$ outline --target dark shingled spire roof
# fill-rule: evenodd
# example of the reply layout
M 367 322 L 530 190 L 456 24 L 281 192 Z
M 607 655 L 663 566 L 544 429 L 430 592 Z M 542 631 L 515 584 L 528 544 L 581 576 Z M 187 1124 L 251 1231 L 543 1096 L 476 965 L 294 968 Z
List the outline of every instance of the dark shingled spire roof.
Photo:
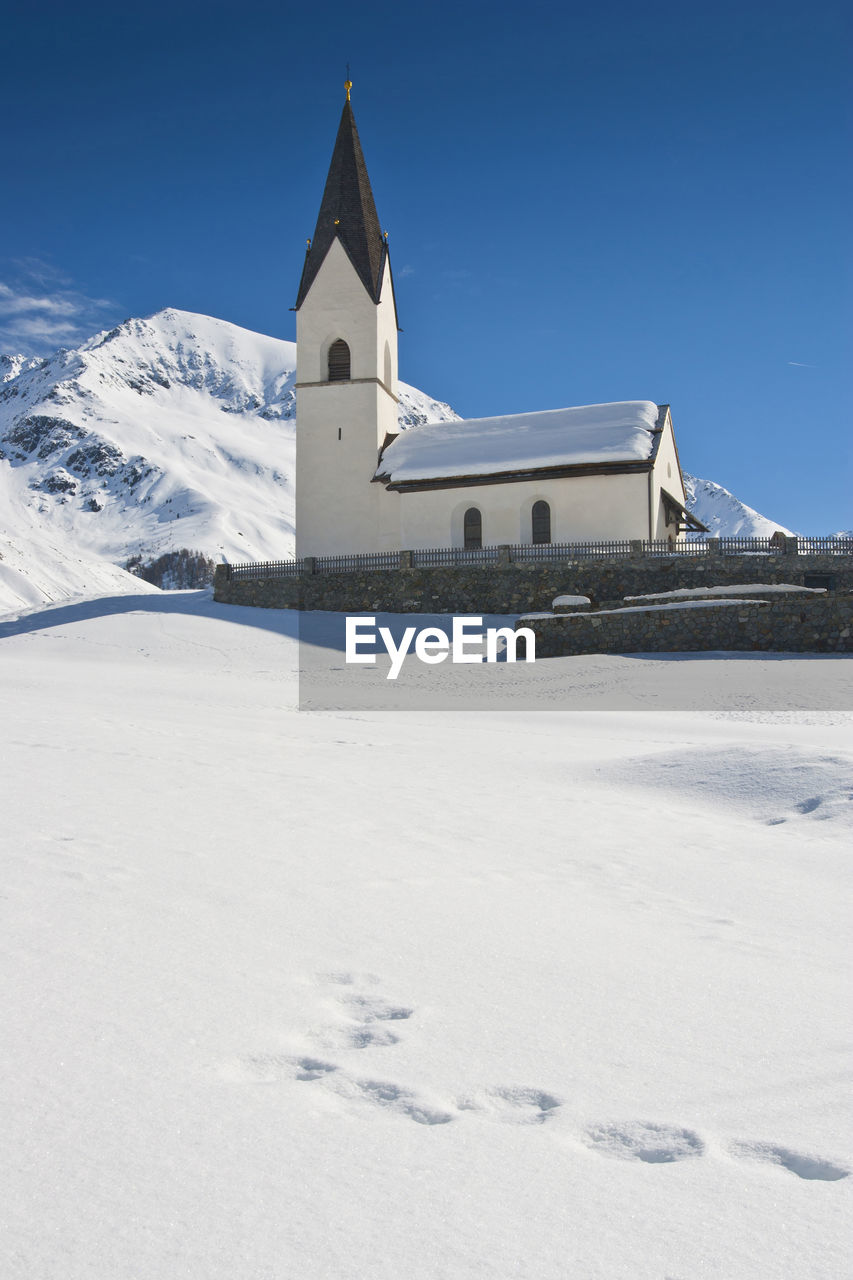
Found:
M 335 238 L 339 238 L 361 280 L 374 302 L 378 302 L 387 248 L 381 231 L 362 150 L 351 106 L 348 100 L 344 106 L 313 239 L 307 252 L 295 308 L 301 306 Z

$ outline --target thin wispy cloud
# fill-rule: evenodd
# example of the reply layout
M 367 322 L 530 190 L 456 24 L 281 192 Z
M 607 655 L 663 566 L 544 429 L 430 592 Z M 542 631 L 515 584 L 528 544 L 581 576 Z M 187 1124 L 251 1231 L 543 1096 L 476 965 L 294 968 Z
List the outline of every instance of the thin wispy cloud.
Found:
M 73 282 L 70 276 L 52 264 L 34 257 L 19 257 L 12 260 L 11 267 L 23 277 L 32 281 L 46 288 L 54 287 L 71 286 Z
M 785 362 L 792 367 L 813 369 L 819 367 L 813 364 L 794 361 L 789 361 Z
M 106 324 L 108 315 L 117 309 L 109 299 L 95 298 L 74 287 L 71 278 L 49 265 L 34 258 L 0 264 L 0 351 L 11 354 L 40 355 L 48 353 L 59 346 L 73 346 L 84 340 Z
M 18 347 L 36 345 L 42 350 L 45 345 L 54 346 L 60 344 L 66 339 L 73 338 L 77 332 L 77 328 L 73 321 L 59 321 L 37 316 L 23 316 L 13 325 Z M 35 354 L 31 351 L 23 350 L 21 354 Z M 3 330 L 3 325 L 0 321 L 0 334 Z
M 77 315 L 78 303 L 66 297 L 35 296 L 25 293 L 18 293 L 7 285 L 0 283 L 0 316 L 36 312 L 68 316 Z

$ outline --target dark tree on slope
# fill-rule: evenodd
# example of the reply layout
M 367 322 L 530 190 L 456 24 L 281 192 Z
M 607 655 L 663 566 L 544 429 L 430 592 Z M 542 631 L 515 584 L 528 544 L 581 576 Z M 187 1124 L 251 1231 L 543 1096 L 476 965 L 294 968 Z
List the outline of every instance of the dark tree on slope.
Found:
M 141 555 L 132 556 L 124 565 L 126 570 L 148 582 L 165 590 L 179 590 L 203 587 L 212 583 L 216 563 L 202 552 L 182 548 L 164 554 L 144 564 Z

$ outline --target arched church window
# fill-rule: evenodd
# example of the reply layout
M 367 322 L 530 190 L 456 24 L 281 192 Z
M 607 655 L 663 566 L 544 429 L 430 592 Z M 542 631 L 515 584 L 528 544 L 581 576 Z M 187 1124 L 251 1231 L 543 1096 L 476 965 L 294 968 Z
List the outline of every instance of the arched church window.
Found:
M 544 499 L 534 502 L 532 509 L 532 544 L 551 544 L 551 511 L 550 506 Z
M 464 517 L 464 546 L 465 550 L 474 549 L 480 549 L 482 545 L 482 517 L 479 509 L 473 507 L 466 510 Z
M 350 350 L 348 344 L 343 339 L 338 339 L 330 346 L 328 356 L 328 381 L 346 381 L 350 379 Z

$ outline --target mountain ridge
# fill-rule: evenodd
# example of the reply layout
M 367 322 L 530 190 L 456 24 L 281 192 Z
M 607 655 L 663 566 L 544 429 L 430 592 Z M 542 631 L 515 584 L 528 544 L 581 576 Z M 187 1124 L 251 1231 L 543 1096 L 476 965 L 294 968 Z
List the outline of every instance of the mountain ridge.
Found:
M 769 537 L 778 531 L 790 535 L 792 531 L 780 523 L 767 518 L 743 502 L 722 485 L 684 472 L 684 478 L 688 509 L 707 527 L 711 536 L 720 537 Z

